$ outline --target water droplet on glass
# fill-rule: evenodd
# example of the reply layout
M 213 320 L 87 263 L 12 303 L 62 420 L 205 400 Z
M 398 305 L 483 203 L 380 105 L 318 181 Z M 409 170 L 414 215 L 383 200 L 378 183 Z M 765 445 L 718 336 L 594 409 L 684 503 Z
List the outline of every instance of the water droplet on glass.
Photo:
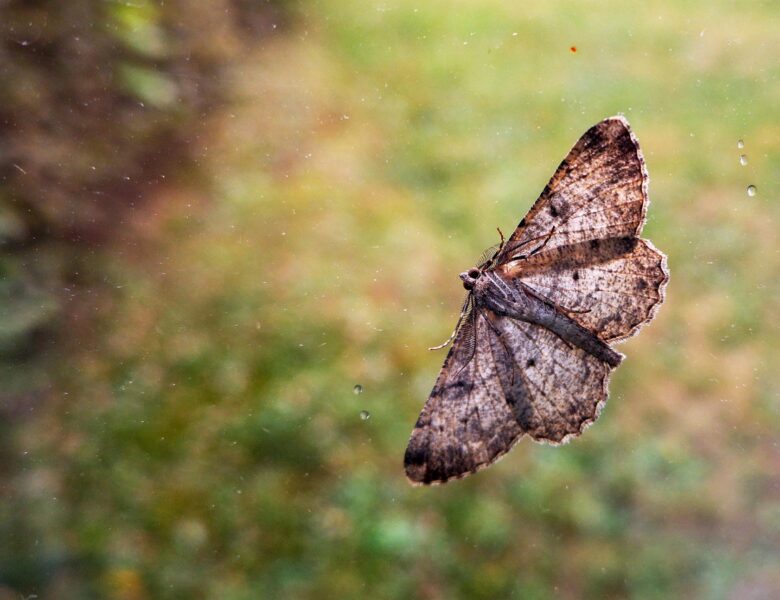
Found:
M 744 141 L 741 139 L 739 139 L 737 143 L 737 147 L 740 149 L 744 148 Z
M 363 386 L 359 384 L 356 384 L 353 389 L 353 393 L 357 395 L 362 393 L 363 389 Z
M 370 414 L 368 411 L 364 410 L 363 409 L 360 413 L 360 418 L 365 421 L 369 419 L 370 418 Z
M 757 191 L 757 189 L 755 185 L 749 185 L 747 188 L 747 192 L 748 196 L 752 197 L 756 195 Z
M 739 159 L 740 163 L 742 166 L 746 166 L 748 164 L 748 160 L 746 155 L 742 154 Z

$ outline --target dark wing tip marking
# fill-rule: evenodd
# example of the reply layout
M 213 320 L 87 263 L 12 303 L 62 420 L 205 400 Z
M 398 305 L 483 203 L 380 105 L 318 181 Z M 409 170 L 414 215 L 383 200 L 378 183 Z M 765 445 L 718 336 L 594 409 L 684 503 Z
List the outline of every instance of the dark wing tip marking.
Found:
M 429 460 L 430 454 L 428 450 L 427 436 L 423 433 L 424 427 L 417 427 L 413 432 L 404 456 L 404 468 L 407 479 L 414 485 L 420 485 L 429 483 L 432 474 L 429 465 Z
M 408 448 L 404 460 L 406 477 L 410 484 L 414 486 L 435 486 L 445 484 L 451 481 L 460 480 L 487 468 L 497 462 L 509 453 L 525 434 L 525 431 L 514 437 L 501 452 L 498 453 L 485 462 L 481 463 L 475 464 L 473 468 L 469 468 L 461 472 L 448 474 L 442 473 L 439 469 L 435 469 L 428 468 L 428 463 L 418 464 L 407 462 Z

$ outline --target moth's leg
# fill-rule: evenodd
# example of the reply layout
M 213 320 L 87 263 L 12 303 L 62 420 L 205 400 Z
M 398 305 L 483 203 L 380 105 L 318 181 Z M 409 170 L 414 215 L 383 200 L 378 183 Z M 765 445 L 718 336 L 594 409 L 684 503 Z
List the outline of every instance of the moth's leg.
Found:
M 566 314 L 584 314 L 592 311 L 589 309 L 581 310 L 565 307 L 561 305 L 542 294 L 532 287 L 525 283 L 522 283 L 522 289 L 527 293 Z
M 587 309 L 579 310 L 571 308 L 564 307 L 556 303 L 552 303 L 558 308 L 559 308 L 565 312 L 569 313 L 578 314 L 585 314 L 591 312 L 591 309 Z

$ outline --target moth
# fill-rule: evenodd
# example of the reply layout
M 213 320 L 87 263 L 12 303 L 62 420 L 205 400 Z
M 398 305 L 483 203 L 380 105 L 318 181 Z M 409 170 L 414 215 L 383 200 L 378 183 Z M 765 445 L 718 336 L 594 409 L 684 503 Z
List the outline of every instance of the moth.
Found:
M 497 461 L 525 435 L 539 442 L 560 444 L 580 435 L 599 415 L 607 399 L 609 376 L 625 357 L 611 346 L 628 338 L 653 319 L 663 301 L 669 276 L 666 256 L 641 236 L 648 207 L 648 176 L 640 147 L 625 118 L 618 116 L 605 119 L 588 130 L 573 147 L 513 234 L 476 265 L 459 276 L 468 295 L 452 338 L 452 345 L 436 382 L 412 432 L 404 458 L 406 476 L 414 484 L 438 484 L 469 475 Z

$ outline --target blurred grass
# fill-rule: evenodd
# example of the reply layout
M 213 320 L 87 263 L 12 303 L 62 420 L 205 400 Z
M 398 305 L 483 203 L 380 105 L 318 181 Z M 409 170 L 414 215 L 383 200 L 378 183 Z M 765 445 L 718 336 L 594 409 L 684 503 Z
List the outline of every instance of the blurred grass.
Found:
M 227 64 L 228 100 L 205 123 L 209 138 L 197 163 L 212 187 L 161 186 L 149 192 L 156 215 L 140 214 L 114 251 L 85 260 L 93 277 L 74 290 L 65 333 L 50 352 L 52 389 L 7 435 L 13 457 L 0 510 L 0 580 L 13 592 L 60 598 L 473 598 L 772 597 L 780 594 L 775 568 L 780 547 L 778 326 L 780 255 L 777 250 L 779 149 L 778 8 L 774 3 L 679 2 L 647 4 L 557 2 L 530 6 L 497 2 L 369 2 L 324 0 L 297 5 L 297 27 Z M 629 118 L 646 154 L 652 203 L 645 235 L 668 254 L 672 275 L 667 301 L 655 323 L 621 349 L 630 357 L 613 378 L 610 402 L 598 423 L 579 440 L 557 449 L 522 442 L 502 463 L 474 477 L 436 489 L 409 488 L 400 466 L 404 444 L 444 356 L 424 350 L 449 336 L 463 292 L 455 275 L 520 219 L 574 141 L 590 124 L 621 111 Z

